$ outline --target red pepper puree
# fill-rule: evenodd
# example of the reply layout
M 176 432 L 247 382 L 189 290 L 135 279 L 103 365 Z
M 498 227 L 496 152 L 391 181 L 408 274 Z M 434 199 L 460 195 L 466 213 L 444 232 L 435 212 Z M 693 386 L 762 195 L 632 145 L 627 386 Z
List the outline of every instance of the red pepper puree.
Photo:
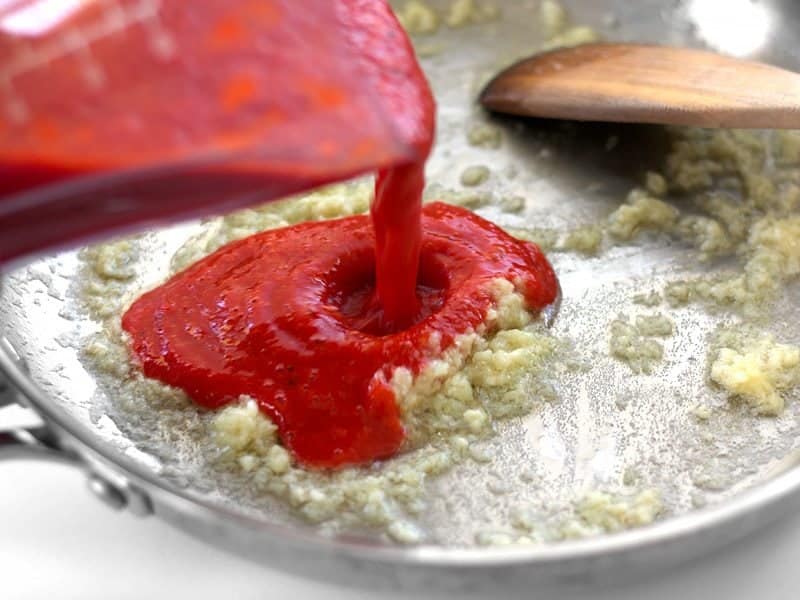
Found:
M 275 199 L 377 170 L 376 192 L 370 215 L 268 231 L 226 246 L 135 301 L 121 321 L 145 374 L 182 389 L 200 405 L 215 409 L 248 394 L 277 425 L 283 443 L 303 465 L 327 469 L 389 457 L 403 445 L 404 431 L 389 380 L 394 367 L 407 367 L 417 374 L 424 366 L 434 333 L 445 351 L 457 335 L 482 323 L 493 301 L 485 286 L 498 276 L 519 282 L 533 310 L 554 300 L 557 286 L 551 267 L 535 246 L 515 240 L 469 212 L 439 204 L 421 205 L 425 161 L 433 144 L 435 102 L 407 36 L 384 0 L 231 0 L 227 2 L 159 1 L 142 17 L 140 0 L 90 1 L 58 25 L 34 35 L 16 34 L 0 22 L 0 65 L 10 67 L 7 89 L 0 88 L 0 265 L 35 252 L 118 229 L 219 212 Z M 74 38 L 87 43 L 73 52 L 63 43 Z M 120 20 L 131 18 L 124 31 L 106 27 Z
M 497 227 L 463 209 L 437 203 L 421 206 L 425 162 L 433 141 L 435 105 L 430 90 L 405 35 L 383 2 L 351 0 L 337 5 L 351 9 L 339 13 L 352 43 L 360 49 L 357 64 L 388 110 L 397 135 L 411 151 L 388 166 L 380 163 L 371 215 L 310 223 L 263 232 L 227 245 L 136 300 L 121 320 L 146 375 L 182 389 L 197 403 L 214 410 L 247 394 L 276 423 L 282 442 L 300 463 L 315 468 L 335 468 L 390 457 L 401 448 L 405 435 L 396 399 L 389 385 L 393 369 L 404 366 L 419 374 L 430 354 L 431 336 L 439 337 L 443 351 L 460 335 L 481 325 L 494 301 L 488 288 L 494 278 L 514 280 L 534 311 L 554 302 L 558 282 L 548 262 L 535 245 L 513 239 Z
M 376 293 L 375 234 L 369 216 L 357 216 L 266 231 L 227 245 L 136 300 L 122 319 L 123 328 L 128 332 L 146 375 L 185 390 L 197 404 L 214 409 L 248 394 L 277 425 L 282 442 L 300 463 L 315 467 L 338 467 L 392 456 L 400 448 L 405 436 L 394 394 L 388 384 L 393 368 L 403 366 L 418 374 L 429 355 L 429 338 L 439 333 L 443 350 L 452 344 L 456 336 L 480 325 L 494 301 L 487 287 L 495 277 L 516 281 L 532 310 L 553 303 L 557 290 L 556 276 L 537 246 L 511 237 L 497 227 L 466 210 L 438 202 L 425 205 L 421 212 L 422 235 L 413 324 L 400 330 L 388 324 Z
M 181 0 L 161 0 L 153 17 L 136 17 L 124 31 L 96 36 L 119 18 L 140 13 L 140 1 L 91 2 L 53 31 L 21 39 L 0 27 L 0 58 L 46 55 L 74 36 L 88 46 L 23 69 L 13 60 L 0 114 L 0 263 L 46 248 L 118 228 L 219 211 L 277 198 L 371 171 L 378 171 L 372 214 L 264 232 L 226 246 L 135 301 L 121 320 L 145 374 L 182 389 L 200 405 L 215 409 L 248 394 L 277 425 L 282 441 L 301 464 L 327 469 L 389 457 L 401 447 L 405 434 L 389 382 L 394 367 L 407 367 L 417 374 L 425 363 L 431 335 L 438 334 L 444 351 L 458 335 L 482 323 L 493 301 L 486 285 L 499 276 L 519 283 L 532 310 L 553 302 L 557 289 L 555 274 L 536 246 L 515 240 L 470 212 L 436 203 L 422 208 L 424 165 L 433 141 L 435 109 L 433 97 L 409 41 L 385 0 L 244 0 L 192 3 Z

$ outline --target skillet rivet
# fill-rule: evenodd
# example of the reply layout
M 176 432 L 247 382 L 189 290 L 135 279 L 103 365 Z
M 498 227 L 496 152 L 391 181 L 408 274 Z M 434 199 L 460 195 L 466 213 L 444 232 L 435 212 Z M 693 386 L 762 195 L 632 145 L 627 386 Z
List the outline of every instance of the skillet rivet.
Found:
M 123 493 L 107 481 L 96 475 L 90 475 L 87 482 L 88 487 L 92 494 L 112 509 L 116 510 L 120 510 L 127 505 L 127 501 Z

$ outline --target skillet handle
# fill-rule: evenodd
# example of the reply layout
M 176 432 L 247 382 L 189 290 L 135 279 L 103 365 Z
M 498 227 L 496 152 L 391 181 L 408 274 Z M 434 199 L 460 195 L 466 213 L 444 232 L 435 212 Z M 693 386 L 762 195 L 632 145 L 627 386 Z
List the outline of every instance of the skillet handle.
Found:
M 115 510 L 126 508 L 129 512 L 137 516 L 146 516 L 153 513 L 153 506 L 148 495 L 137 487 L 125 481 L 115 483 L 97 473 L 83 457 L 69 445 L 61 443 L 58 435 L 46 424 L 26 428 L 22 427 L 13 427 L 7 430 L 0 429 L 0 461 L 19 459 L 35 459 L 52 461 L 77 466 L 88 473 L 87 485 L 93 495 Z M 20 391 L 7 380 L 4 372 L 10 376 L 26 371 L 25 364 L 8 341 L 0 335 L 0 408 L 14 404 L 25 405 L 25 385 L 20 385 Z M 26 393 L 34 393 L 30 388 Z M 15 381 L 22 381 L 16 377 Z
M 78 457 L 61 447 L 56 437 L 45 424 L 28 428 L 15 427 L 8 430 L 0 430 L 0 461 L 11 459 L 40 459 L 71 463 L 78 463 Z M 0 372 L 0 409 L 16 404 L 23 405 L 20 395 L 13 385 L 7 381 L 1 370 Z M 0 345 L 5 352 L 9 354 L 9 348 L 13 349 L 4 338 L 0 338 Z M 19 359 L 14 352 L 14 358 Z
M 6 431 L 0 431 L 0 461 L 18 459 L 32 459 L 47 460 L 71 464 L 79 463 L 78 457 L 62 448 L 58 447 L 53 436 L 46 426 L 40 426 L 29 429 L 19 428 Z
M 55 437 L 47 426 L 41 425 L 29 428 L 13 428 L 9 430 L 0 430 L 0 461 L 12 459 L 41 459 L 72 463 L 78 461 L 77 457 L 60 447 Z M 14 387 L 6 381 L 4 376 L 0 372 L 0 409 L 18 403 L 19 396 Z

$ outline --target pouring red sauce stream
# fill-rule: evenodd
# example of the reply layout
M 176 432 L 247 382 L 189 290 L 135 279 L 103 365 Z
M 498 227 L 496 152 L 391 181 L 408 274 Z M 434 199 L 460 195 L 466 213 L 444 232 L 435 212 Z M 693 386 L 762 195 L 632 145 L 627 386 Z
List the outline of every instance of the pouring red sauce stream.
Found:
M 198 139 L 156 139 L 126 122 L 125 96 L 112 96 L 99 110 L 117 130 L 83 122 L 83 111 L 54 122 L 43 117 L 27 128 L 0 127 L 0 174 L 14 172 L 15 179 L 0 177 L 0 194 L 92 173 L 133 170 L 135 214 L 97 210 L 97 187 L 60 197 L 60 204 L 48 204 L 46 195 L 0 205 L 10 236 L 18 225 L 31 222 L 30 206 L 50 206 L 49 218 L 65 223 L 61 235 L 44 227 L 31 238 L 0 238 L 0 261 L 27 249 L 22 245 L 52 243 L 131 222 L 191 212 L 187 201 L 208 202 L 261 189 L 261 201 L 379 168 L 371 214 L 268 231 L 229 244 L 140 297 L 123 316 L 122 325 L 145 374 L 182 389 L 198 404 L 214 409 L 248 395 L 277 425 L 281 439 L 299 463 L 313 467 L 334 468 L 389 457 L 401 448 L 405 434 L 390 380 L 394 368 L 405 367 L 418 374 L 429 358 L 434 339 L 444 351 L 462 334 L 480 326 L 495 301 L 488 288 L 497 277 L 515 282 L 533 311 L 554 302 L 558 286 L 553 270 L 536 245 L 516 240 L 468 211 L 438 203 L 421 206 L 424 167 L 433 139 L 435 109 L 432 95 L 407 38 L 384 1 L 372 0 L 314 1 L 317 27 L 303 16 L 313 9 L 288 0 L 237 3 L 247 15 L 219 27 L 220 16 L 205 13 L 228 10 L 220 2 L 183 21 L 184 2 L 164 0 L 162 18 L 178 38 L 185 23 L 217 23 L 209 32 L 210 51 L 220 69 L 193 73 L 194 79 L 247 63 L 242 53 L 265 47 L 257 68 L 208 85 L 222 86 L 222 99 L 232 110 L 221 121 L 202 98 L 174 87 L 173 106 L 153 97 L 141 96 L 154 121 L 198 123 L 188 130 Z M 212 162 L 143 176 L 140 170 L 173 158 L 179 166 L 187 148 L 234 148 L 238 154 L 223 165 Z M 29 97 L 47 104 L 47 78 L 28 81 Z M 141 55 L 111 44 L 103 51 L 117 60 L 137 60 Z M 110 148 L 121 130 L 128 142 L 126 153 L 97 152 Z M 236 119 L 252 105 L 262 108 L 238 129 Z M 266 33 L 258 45 L 244 32 L 250 25 Z M 312 63 L 313 70 L 297 74 L 283 64 L 295 58 L 294 71 Z M 62 84 L 67 87 L 77 75 L 65 67 Z M 163 83 L 167 84 L 183 73 L 168 69 Z M 50 139 L 49 155 L 41 157 L 42 137 Z M 74 210 L 84 210 L 87 224 L 76 223 Z M 253 203 L 250 197 L 223 206 Z

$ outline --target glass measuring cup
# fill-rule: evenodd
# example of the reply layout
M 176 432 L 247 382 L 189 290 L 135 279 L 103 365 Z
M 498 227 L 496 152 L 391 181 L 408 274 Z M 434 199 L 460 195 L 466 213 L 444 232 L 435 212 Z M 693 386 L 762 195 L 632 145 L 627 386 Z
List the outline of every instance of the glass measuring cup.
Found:
M 369 0 L 247 0 L 191 3 L 180 0 L 0 0 L 0 263 L 104 232 L 205 214 L 272 199 L 385 166 L 416 160 L 418 151 L 399 121 L 403 113 L 384 99 L 387 79 L 403 77 L 390 71 L 396 53 L 413 51 L 386 3 Z M 374 18 L 393 21 L 392 35 L 373 35 Z

